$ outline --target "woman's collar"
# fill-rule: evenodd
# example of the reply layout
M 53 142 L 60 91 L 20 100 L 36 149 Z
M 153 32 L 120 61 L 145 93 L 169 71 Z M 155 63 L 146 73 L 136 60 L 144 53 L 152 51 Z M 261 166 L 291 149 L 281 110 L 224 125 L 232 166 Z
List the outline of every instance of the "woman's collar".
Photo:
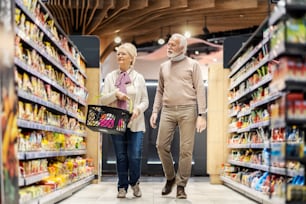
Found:
M 119 67 L 118 71 L 118 75 L 119 74 L 123 72 L 127 72 L 129 75 L 133 68 L 132 66 L 125 71 L 122 71 Z

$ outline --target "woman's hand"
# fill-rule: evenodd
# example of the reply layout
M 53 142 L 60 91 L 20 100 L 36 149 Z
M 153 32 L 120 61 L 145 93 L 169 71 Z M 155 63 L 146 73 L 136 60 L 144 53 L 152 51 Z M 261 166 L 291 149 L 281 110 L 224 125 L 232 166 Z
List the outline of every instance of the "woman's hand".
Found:
M 136 107 L 133 111 L 130 121 L 131 119 L 131 121 L 137 118 L 140 114 L 140 110 L 137 108 Z
M 119 100 L 129 100 L 129 99 L 128 95 L 120 91 L 116 92 L 116 98 Z

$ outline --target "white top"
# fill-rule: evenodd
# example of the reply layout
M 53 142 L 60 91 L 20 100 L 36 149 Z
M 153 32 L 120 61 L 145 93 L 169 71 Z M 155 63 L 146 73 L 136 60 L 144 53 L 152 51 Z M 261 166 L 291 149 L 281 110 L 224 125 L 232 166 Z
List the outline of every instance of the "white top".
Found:
M 145 83 L 144 77 L 139 73 L 133 69 L 129 69 L 127 72 L 131 80 L 131 83 L 126 85 L 127 93 L 133 103 L 128 103 L 127 110 L 130 110 L 132 104 L 132 110 L 136 109 L 140 110 L 140 115 L 129 124 L 129 127 L 132 132 L 143 131 L 145 132 L 146 128 L 145 127 L 144 112 L 148 107 L 149 103 L 147 89 Z M 101 101 L 102 105 L 113 107 L 117 107 L 117 102 L 116 93 L 119 89 L 114 85 L 117 79 L 120 74 L 120 69 L 111 72 L 105 77 L 104 84 L 101 96 Z

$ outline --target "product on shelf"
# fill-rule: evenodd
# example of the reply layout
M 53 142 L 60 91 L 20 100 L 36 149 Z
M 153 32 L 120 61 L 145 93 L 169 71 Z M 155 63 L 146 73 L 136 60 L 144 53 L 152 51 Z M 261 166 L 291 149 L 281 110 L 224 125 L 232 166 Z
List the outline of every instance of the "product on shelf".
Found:
M 260 202 L 271 202 L 269 198 L 279 198 L 285 203 L 293 201 L 299 203 L 305 203 L 305 170 L 306 156 L 305 152 L 306 136 L 305 132 L 306 110 L 305 88 L 306 84 L 306 48 L 306 29 L 305 25 L 306 13 L 305 1 L 301 5 L 296 1 L 282 1 L 251 37 L 243 47 L 236 53 L 231 61 L 231 71 L 229 76 L 230 86 L 228 95 L 229 103 L 229 132 L 228 149 L 229 147 L 228 164 L 222 166 L 221 173 L 224 181 L 236 186 L 243 191 L 238 184 L 250 187 L 250 196 L 255 197 Z M 258 36 L 263 38 L 258 44 Z M 258 194 L 252 190 L 262 192 L 262 195 Z M 265 201 L 264 195 L 269 195 Z
M 18 88 L 18 117 L 17 122 L 19 129 L 17 141 L 20 170 L 19 174 L 20 196 L 19 202 L 23 203 L 32 202 L 36 198 L 38 203 L 42 202 L 40 199 L 47 195 L 71 184 L 82 185 L 82 180 L 92 179 L 93 171 L 93 164 L 92 159 L 86 157 L 85 118 L 85 109 L 88 91 L 85 87 L 86 75 L 85 77 L 86 67 L 85 61 L 78 50 L 54 20 L 44 5 L 39 1 L 15 0 L 15 15 L 15 72 L 15 76 Z

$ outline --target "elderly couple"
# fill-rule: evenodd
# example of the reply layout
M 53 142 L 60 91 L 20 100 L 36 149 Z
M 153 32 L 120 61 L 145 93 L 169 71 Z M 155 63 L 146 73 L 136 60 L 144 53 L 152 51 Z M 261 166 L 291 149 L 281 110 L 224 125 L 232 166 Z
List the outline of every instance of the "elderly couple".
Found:
M 169 60 L 161 64 L 159 72 L 159 79 L 154 102 L 152 114 L 150 118 L 150 124 L 152 128 L 157 128 L 156 123 L 159 111 L 161 111 L 159 127 L 156 146 L 166 179 L 166 183 L 161 192 L 162 195 L 167 195 L 171 192 L 174 185 L 176 184 L 177 188 L 176 198 L 181 199 L 186 199 L 187 197 L 185 190 L 186 185 L 191 173 L 191 168 L 195 131 L 202 132 L 206 127 L 206 118 L 204 115 L 206 110 L 205 93 L 201 71 L 198 62 L 186 56 L 187 44 L 186 38 L 180 34 L 173 34 L 167 44 L 167 55 Z M 124 43 L 117 48 L 117 60 L 119 68 L 111 72 L 105 77 L 101 100 L 102 104 L 123 109 L 130 110 L 129 104 L 133 104 L 133 109 L 130 123 L 124 136 L 119 136 L 111 135 L 113 145 L 116 156 L 116 165 L 118 178 L 117 189 L 118 191 L 117 198 L 125 198 L 130 184 L 134 197 L 141 197 L 142 195 L 139 184 L 139 180 L 141 173 L 141 168 L 142 146 L 145 127 L 144 113 L 148 106 L 148 95 L 144 77 L 133 68 L 137 54 L 137 51 L 134 45 L 130 43 Z M 176 126 L 179 126 L 180 140 L 180 144 L 179 163 L 177 172 L 175 172 L 172 155 L 170 150 Z M 133 103 L 126 103 L 130 99 Z

